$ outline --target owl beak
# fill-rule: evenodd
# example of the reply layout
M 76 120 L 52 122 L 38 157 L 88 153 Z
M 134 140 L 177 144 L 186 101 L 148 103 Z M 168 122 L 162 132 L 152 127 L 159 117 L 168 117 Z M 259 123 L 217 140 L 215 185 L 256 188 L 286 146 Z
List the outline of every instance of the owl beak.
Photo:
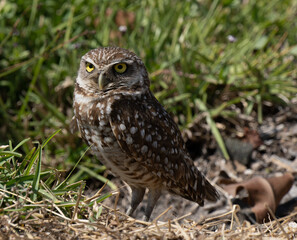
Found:
M 102 90 L 104 86 L 104 84 L 105 78 L 104 73 L 101 73 L 99 76 L 98 81 L 99 89 Z

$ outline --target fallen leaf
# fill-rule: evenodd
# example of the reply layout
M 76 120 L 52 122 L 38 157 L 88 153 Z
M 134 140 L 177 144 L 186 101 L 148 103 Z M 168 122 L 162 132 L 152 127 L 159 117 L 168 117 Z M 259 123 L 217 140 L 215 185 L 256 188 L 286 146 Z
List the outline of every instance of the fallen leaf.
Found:
M 279 177 L 273 177 L 266 179 L 262 177 L 255 177 L 247 181 L 239 183 L 224 185 L 223 187 L 227 192 L 233 196 L 238 198 L 248 205 L 254 213 L 256 217 L 256 222 L 261 223 L 268 220 L 268 211 L 265 204 L 275 213 L 276 209 L 284 195 L 289 191 L 293 183 L 294 179 L 293 175 L 291 173 L 287 173 Z

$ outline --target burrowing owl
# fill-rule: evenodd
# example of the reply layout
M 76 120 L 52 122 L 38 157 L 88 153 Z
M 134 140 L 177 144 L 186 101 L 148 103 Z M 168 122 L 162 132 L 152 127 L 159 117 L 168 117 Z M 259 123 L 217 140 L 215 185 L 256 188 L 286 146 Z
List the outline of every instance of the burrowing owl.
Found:
M 93 49 L 82 57 L 74 91 L 74 111 L 77 124 L 83 138 L 91 148 L 93 152 L 104 165 L 129 185 L 132 191 L 132 197 L 131 204 L 127 211 L 127 215 L 131 215 L 143 199 L 146 188 L 148 188 L 148 203 L 145 211 L 144 220 L 149 220 L 152 211 L 162 191 L 166 190 L 195 202 L 202 206 L 205 198 L 214 202 L 219 196 L 215 189 L 196 168 L 186 148 L 177 125 L 154 96 L 149 89 L 150 83 L 146 69 L 140 58 L 130 51 L 115 47 Z

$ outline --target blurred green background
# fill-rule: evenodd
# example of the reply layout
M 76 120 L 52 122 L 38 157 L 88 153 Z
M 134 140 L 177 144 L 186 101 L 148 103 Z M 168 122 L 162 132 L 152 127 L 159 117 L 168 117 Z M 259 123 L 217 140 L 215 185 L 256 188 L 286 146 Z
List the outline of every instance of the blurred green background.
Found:
M 33 0 L 3 1 L 0 4 L 0 144 L 9 144 L 15 145 L 26 138 L 32 139 L 21 146 L 23 152 L 28 153 L 36 141 L 42 142 L 58 129 L 63 129 L 50 142 L 45 149 L 44 158 L 49 165 L 69 170 L 87 148 L 76 135 L 70 135 L 69 126 L 72 115 L 72 99 L 74 83 L 81 56 L 91 49 L 101 46 L 118 46 L 132 50 L 142 58 L 149 71 L 152 82 L 151 89 L 159 100 L 174 116 L 181 129 L 187 128 L 201 112 L 206 112 L 207 122 L 211 127 L 213 133 L 217 134 L 215 122 L 218 118 L 228 121 L 236 120 L 239 114 L 244 114 L 254 117 L 260 124 L 263 120 L 263 114 L 266 107 L 277 109 L 280 106 L 288 105 L 297 92 L 297 69 L 296 65 L 297 49 L 297 0 L 244 0 L 205 1 L 155 0 L 131 1 L 88 0 L 59 1 L 51 0 L 43 1 Z M 84 167 L 99 168 L 86 160 Z

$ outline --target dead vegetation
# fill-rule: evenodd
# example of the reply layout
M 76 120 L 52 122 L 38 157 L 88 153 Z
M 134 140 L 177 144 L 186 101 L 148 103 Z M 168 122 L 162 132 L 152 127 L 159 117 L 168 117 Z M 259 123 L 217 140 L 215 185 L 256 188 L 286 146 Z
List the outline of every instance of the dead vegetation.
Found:
M 152 216 L 152 222 L 144 222 L 139 220 L 143 214 L 141 206 L 134 219 L 123 214 L 129 201 L 129 193 L 125 187 L 110 192 L 111 184 L 108 189 L 106 183 L 98 192 L 94 186 L 86 187 L 85 183 L 81 181 L 70 184 L 66 181 L 68 177 L 60 183 L 58 178 L 53 182 L 47 179 L 55 179 L 58 175 L 37 168 L 41 162 L 42 149 L 55 133 L 39 147 L 29 155 L 18 165 L 15 158 L 20 157 L 17 152 L 19 145 L 10 151 L 4 151 L 9 146 L 0 146 L 2 162 L 7 162 L 1 167 L 0 196 L 1 210 L 0 219 L 0 239 L 272 239 L 293 239 L 297 237 L 296 181 L 293 180 L 296 175 L 296 134 L 297 130 L 295 108 L 279 112 L 274 122 L 268 117 L 262 126 L 265 135 L 262 142 L 253 151 L 253 160 L 246 161 L 247 167 L 235 159 L 227 162 L 219 153 L 202 155 L 195 161 L 197 165 L 212 181 L 217 187 L 221 194 L 221 200 L 214 204 L 208 203 L 202 208 L 181 198 L 166 194 L 160 199 Z M 269 196 L 261 193 L 266 192 L 263 182 L 268 182 L 274 193 L 277 187 L 280 194 L 274 195 L 274 202 L 271 206 L 268 201 L 273 198 L 273 193 Z M 257 194 L 251 193 L 249 183 L 256 179 L 260 181 L 251 188 L 259 187 Z M 259 220 L 255 208 L 257 201 L 261 206 L 261 212 L 266 216 Z M 122 183 L 113 177 L 112 182 L 119 187 Z M 38 174 L 40 179 L 38 187 L 34 181 Z M 225 183 L 231 184 L 231 191 L 224 187 Z M 246 138 L 239 141 L 246 142 Z M 258 138 L 251 137 L 253 141 Z M 21 175 L 15 175 L 19 171 Z M 43 177 L 49 174 L 48 178 Z
M 27 212 L 25 218 L 21 220 L 22 213 L 14 212 L 0 218 L 0 238 L 3 239 L 225 239 L 269 239 L 273 238 L 282 239 L 294 239 L 297 235 L 296 212 L 280 219 L 272 219 L 267 223 L 252 225 L 248 221 L 240 222 L 237 216 L 238 207 L 234 206 L 232 210 L 224 214 L 212 218 L 208 218 L 199 223 L 187 219 L 187 215 L 182 217 L 165 222 L 159 221 L 156 219 L 149 223 L 130 218 L 119 212 L 104 206 L 103 211 L 97 222 L 92 222 L 82 219 L 71 219 L 62 216 L 53 211 L 46 211 L 42 208 L 38 208 Z

